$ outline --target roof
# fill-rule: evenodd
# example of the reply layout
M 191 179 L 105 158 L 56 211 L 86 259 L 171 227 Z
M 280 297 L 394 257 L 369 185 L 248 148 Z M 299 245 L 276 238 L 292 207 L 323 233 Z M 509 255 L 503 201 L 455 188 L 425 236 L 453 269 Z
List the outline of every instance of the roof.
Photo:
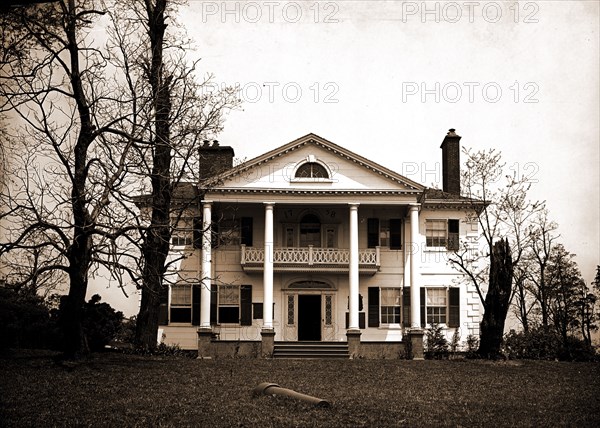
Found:
M 319 136 L 313 133 L 310 133 L 306 135 L 270 151 L 245 162 L 221 174 L 217 177 L 205 181 L 201 185 L 209 187 L 219 181 L 234 177 L 260 165 L 309 144 L 317 145 L 339 156 L 347 159 L 375 172 L 384 177 L 392 181 L 403 185 L 412 190 L 419 191 L 423 191 L 426 187 L 370 160 Z

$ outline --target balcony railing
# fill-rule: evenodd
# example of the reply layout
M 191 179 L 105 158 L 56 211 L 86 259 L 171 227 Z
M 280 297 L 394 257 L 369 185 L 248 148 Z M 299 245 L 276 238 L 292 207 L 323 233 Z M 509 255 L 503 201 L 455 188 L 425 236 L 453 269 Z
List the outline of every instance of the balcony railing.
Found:
M 320 248 L 311 246 L 294 248 L 285 247 L 274 249 L 273 261 L 274 271 L 316 271 L 347 272 L 349 268 L 350 253 L 349 249 Z M 248 247 L 241 245 L 241 266 L 246 271 L 262 271 L 264 267 L 264 248 Z M 375 249 L 359 250 L 359 272 L 364 273 L 374 273 L 380 269 L 380 250 L 377 246 Z

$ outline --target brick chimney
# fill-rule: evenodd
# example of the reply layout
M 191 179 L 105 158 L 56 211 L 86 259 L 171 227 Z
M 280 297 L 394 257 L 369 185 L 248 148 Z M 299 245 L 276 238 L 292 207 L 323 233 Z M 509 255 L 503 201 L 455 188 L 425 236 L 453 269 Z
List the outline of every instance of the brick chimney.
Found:
M 233 167 L 234 149 L 229 146 L 220 146 L 218 140 L 208 141 L 210 140 L 204 140 L 202 145 L 199 149 L 199 175 L 200 181 L 219 174 Z
M 455 129 L 450 129 L 440 146 L 442 150 L 442 167 L 443 191 L 460 196 L 460 141 L 461 137 L 455 133 Z

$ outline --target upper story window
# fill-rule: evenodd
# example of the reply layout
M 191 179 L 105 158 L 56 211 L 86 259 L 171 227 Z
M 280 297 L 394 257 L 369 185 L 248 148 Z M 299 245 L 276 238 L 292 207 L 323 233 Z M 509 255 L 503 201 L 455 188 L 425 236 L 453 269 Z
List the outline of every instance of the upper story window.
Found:
M 193 222 L 193 218 L 189 218 L 181 218 L 172 233 L 172 242 L 171 240 L 173 246 L 191 246 L 193 243 L 193 235 L 194 229 Z
M 302 219 L 300 223 L 300 247 L 307 247 L 311 245 L 315 247 L 321 247 L 321 223 L 319 218 L 315 215 L 311 214 L 306 214 Z
M 295 178 L 320 178 L 329 179 L 329 174 L 325 167 L 318 163 L 314 162 L 308 162 L 303 164 L 297 169 L 295 174 Z
M 367 244 L 368 248 L 374 248 L 378 246 L 388 248 L 394 250 L 398 250 L 402 249 L 402 219 L 390 219 L 368 218 L 367 225 Z
M 459 250 L 459 219 L 428 219 L 426 222 L 426 247 L 435 247 L 440 248 L 444 247 L 449 250 Z

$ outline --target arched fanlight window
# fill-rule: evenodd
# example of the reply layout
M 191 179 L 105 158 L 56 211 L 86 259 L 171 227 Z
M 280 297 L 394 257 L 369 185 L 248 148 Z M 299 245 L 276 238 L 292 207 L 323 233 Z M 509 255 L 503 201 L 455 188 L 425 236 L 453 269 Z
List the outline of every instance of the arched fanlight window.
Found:
M 296 171 L 295 178 L 323 178 L 328 179 L 329 175 L 325 167 L 315 162 L 306 162 L 299 167 Z

